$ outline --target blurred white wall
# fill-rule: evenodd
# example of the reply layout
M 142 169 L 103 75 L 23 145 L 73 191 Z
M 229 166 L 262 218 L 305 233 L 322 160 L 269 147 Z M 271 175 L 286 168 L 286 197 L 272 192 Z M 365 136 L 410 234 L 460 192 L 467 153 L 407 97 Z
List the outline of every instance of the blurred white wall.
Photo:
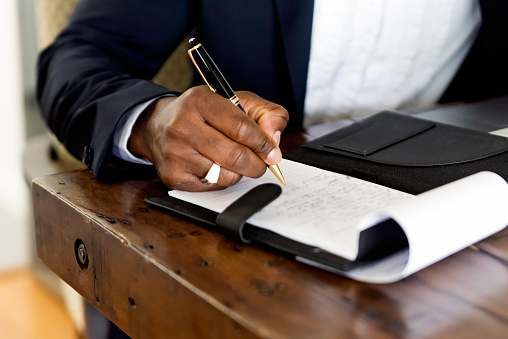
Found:
M 0 163 L 0 272 L 29 265 L 32 259 L 32 237 L 30 217 L 29 189 L 23 178 L 23 171 L 21 159 L 25 141 L 25 131 L 23 94 L 22 67 L 18 8 L 18 0 L 0 0 L 0 45 L 2 49 L 0 55 L 0 154 L 1 158 Z

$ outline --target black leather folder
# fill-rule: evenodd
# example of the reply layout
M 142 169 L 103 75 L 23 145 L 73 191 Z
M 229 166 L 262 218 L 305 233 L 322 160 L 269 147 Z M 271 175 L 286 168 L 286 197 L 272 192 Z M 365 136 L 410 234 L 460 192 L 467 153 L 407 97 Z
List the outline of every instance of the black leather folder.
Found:
M 307 143 L 296 150 L 287 154 L 285 158 L 313 166 L 355 177 L 412 194 L 418 194 L 481 171 L 493 171 L 508 181 L 508 138 L 470 129 L 432 121 L 388 111 L 383 111 Z
M 371 261 L 378 259 L 402 249 L 407 248 L 408 244 L 406 236 L 398 224 L 389 220 L 361 232 L 359 236 L 359 251 L 356 260 L 351 261 L 315 247 L 306 245 L 292 240 L 268 230 L 254 226 L 246 222 L 249 217 L 279 196 L 281 192 L 280 186 L 276 184 L 264 184 L 256 187 L 246 193 L 222 212 L 218 213 L 196 205 L 166 195 L 144 199 L 146 203 L 167 213 L 178 216 L 220 233 L 232 240 L 243 243 L 249 243 L 278 252 L 284 256 L 297 259 L 304 258 L 318 264 L 345 272 Z
M 312 141 L 285 155 L 287 159 L 365 180 L 413 194 L 418 194 L 483 170 L 495 172 L 508 181 L 508 139 L 483 132 L 388 111 L 384 111 Z M 314 247 L 299 243 L 272 232 L 246 223 L 250 216 L 280 195 L 280 186 L 273 184 L 264 184 L 250 191 L 220 214 L 169 196 L 154 197 L 144 200 L 149 204 L 168 213 L 177 215 L 216 231 L 235 241 L 255 244 L 294 258 L 299 258 L 336 269 L 346 271 L 406 248 L 408 244 L 404 233 L 396 223 L 389 220 L 361 232 L 359 240 L 359 252 L 357 260 L 351 261 Z

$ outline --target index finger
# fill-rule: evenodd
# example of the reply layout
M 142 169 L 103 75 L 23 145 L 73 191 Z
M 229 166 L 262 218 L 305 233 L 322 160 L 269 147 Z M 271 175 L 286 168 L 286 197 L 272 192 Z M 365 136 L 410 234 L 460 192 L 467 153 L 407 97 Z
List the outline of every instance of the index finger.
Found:
M 283 106 L 277 104 L 266 100 L 251 92 L 243 91 L 237 93 L 243 107 L 248 115 L 252 117 L 256 122 L 266 133 L 274 138 L 278 145 L 278 141 L 274 135 L 278 132 L 279 137 L 287 125 L 289 118 L 289 114 Z
M 248 148 L 267 164 L 274 164 L 280 162 L 281 156 L 278 146 L 271 135 L 267 134 L 253 118 L 234 105 L 229 100 L 210 92 L 206 97 L 202 97 L 200 113 L 204 120 L 211 126 L 232 140 Z

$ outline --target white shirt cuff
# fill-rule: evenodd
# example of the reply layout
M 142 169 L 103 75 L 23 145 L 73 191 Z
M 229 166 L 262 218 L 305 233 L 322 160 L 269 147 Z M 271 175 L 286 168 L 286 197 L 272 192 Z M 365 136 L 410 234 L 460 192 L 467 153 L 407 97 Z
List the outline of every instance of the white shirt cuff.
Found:
M 138 118 L 149 105 L 160 98 L 174 95 L 163 95 L 138 105 L 133 108 L 130 113 L 124 115 L 120 120 L 116 128 L 113 138 L 112 154 L 121 159 L 132 163 L 148 165 L 152 165 L 152 163 L 145 158 L 138 157 L 132 154 L 128 149 L 128 142 L 134 125 Z

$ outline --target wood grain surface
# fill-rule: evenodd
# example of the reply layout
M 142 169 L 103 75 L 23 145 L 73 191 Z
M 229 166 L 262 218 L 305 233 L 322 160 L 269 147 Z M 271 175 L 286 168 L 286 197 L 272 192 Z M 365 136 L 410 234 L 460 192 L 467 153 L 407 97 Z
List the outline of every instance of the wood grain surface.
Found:
M 366 284 L 303 265 L 279 254 L 229 241 L 214 231 L 153 209 L 144 203 L 143 198 L 166 193 L 166 188 L 157 180 L 133 180 L 114 183 L 99 182 L 89 171 L 76 171 L 35 179 L 32 186 L 38 257 L 90 302 L 133 338 L 508 338 L 508 230 L 503 231 L 399 282 L 385 285 Z M 74 248 L 81 243 L 87 248 L 88 264 L 79 266 Z M 287 150 L 312 137 L 310 133 L 296 135 L 282 147 Z

